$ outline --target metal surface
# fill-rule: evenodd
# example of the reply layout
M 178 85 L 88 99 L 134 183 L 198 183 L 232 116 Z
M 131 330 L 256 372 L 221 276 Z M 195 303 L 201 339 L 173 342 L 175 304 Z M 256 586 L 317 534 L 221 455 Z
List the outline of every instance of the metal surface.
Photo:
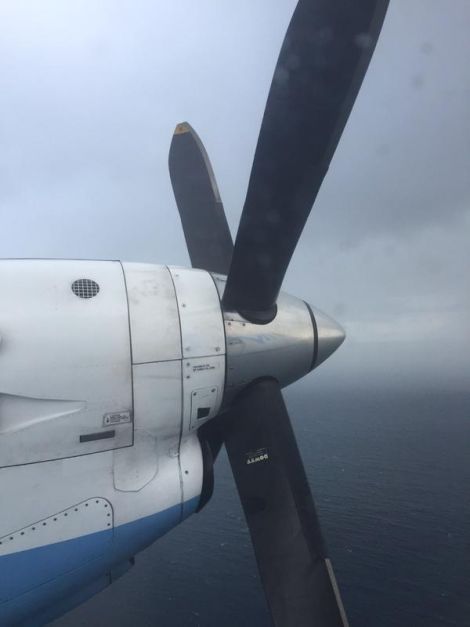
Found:
M 175 438 L 180 436 L 182 409 L 182 383 L 181 360 L 133 365 L 135 427 L 144 430 L 152 436 L 160 439 Z
M 0 290 L 4 296 L 0 313 L 0 327 L 3 339 L 0 349 L 0 467 L 86 454 L 131 445 L 133 422 L 115 425 L 115 438 L 80 442 L 80 436 L 107 430 L 103 423 L 104 414 L 132 411 L 132 397 L 129 326 L 126 290 L 120 262 L 40 260 L 0 260 Z M 74 281 L 85 276 L 100 284 L 100 292 L 90 299 L 77 298 L 70 287 Z
M 134 364 L 168 360 L 181 359 L 181 344 L 176 297 L 172 279 L 167 267 L 151 264 L 129 263 L 123 263 L 128 297 L 132 345 L 132 356 Z
M 202 452 L 200 443 L 196 433 L 191 433 L 182 440 L 180 448 L 180 453 L 179 457 L 182 494 L 182 519 L 193 513 L 197 508 L 202 490 L 204 473 Z M 196 500 L 198 501 L 193 505 L 191 510 L 188 510 L 187 503 Z
M 217 415 L 222 403 L 224 392 L 225 368 L 225 355 L 187 359 L 182 362 L 183 385 L 183 433 L 201 427 L 204 423 Z
M 341 345 L 345 338 L 345 331 L 338 323 L 321 311 L 281 291 L 278 301 L 278 312 L 272 323 L 261 325 L 251 323 L 235 312 L 224 312 L 227 348 L 227 376 L 226 401 L 232 400 L 236 392 L 258 377 L 267 376 L 275 378 L 283 387 L 300 378 L 322 363 Z M 226 283 L 226 276 L 219 274 L 212 275 L 222 301 Z
M 0 538 L 0 556 L 16 551 L 24 551 L 36 547 L 72 539 L 76 537 L 108 529 L 113 526 L 113 508 L 109 501 L 100 497 L 94 497 L 78 503 L 74 504 L 63 510 L 56 512 L 40 520 L 34 519 L 26 526 L 22 528 L 11 530 L 5 535 Z
M 113 478 L 114 488 L 119 491 L 128 492 L 137 492 L 141 490 L 153 480 L 154 480 L 158 472 L 158 454 L 156 438 L 146 431 L 140 429 L 136 429 L 134 435 L 134 441 L 133 446 L 114 451 L 113 458 Z
M 208 272 L 202 270 L 170 267 L 169 269 L 172 276 L 175 288 L 181 327 L 181 338 L 183 355 L 183 359 L 211 355 L 223 355 L 225 351 L 225 341 L 223 323 L 218 293 L 211 276 Z
M 345 338 L 345 331 L 338 323 L 318 309 L 313 309 L 313 313 L 315 318 L 318 336 L 318 343 L 317 354 L 314 366 L 315 368 L 328 358 L 343 342 Z
M 210 273 L 201 270 L 169 267 L 173 279 L 178 307 L 183 358 L 182 365 L 183 414 L 182 427 L 182 434 L 199 427 L 218 413 L 222 402 L 225 374 L 225 340 L 224 327 L 218 292 Z M 205 409 L 209 411 L 198 412 Z
M 241 389 L 254 380 L 260 377 L 273 377 L 284 387 L 300 378 L 310 371 L 314 349 L 314 332 L 309 312 L 304 302 L 285 293 L 280 293 L 278 300 L 278 313 L 271 323 L 263 325 L 254 324 L 247 321 L 238 314 L 224 313 L 227 342 L 227 371 L 226 400 L 229 401 Z

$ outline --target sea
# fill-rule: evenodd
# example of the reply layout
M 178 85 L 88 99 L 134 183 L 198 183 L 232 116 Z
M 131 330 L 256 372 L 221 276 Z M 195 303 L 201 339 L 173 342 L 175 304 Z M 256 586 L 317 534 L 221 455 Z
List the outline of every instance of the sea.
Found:
M 344 386 L 313 390 L 301 383 L 286 390 L 286 398 L 351 627 L 470 627 L 470 391 L 464 390 L 393 388 L 378 385 L 360 390 Z M 216 462 L 216 484 L 213 498 L 202 512 L 193 516 L 138 556 L 134 568 L 102 593 L 53 623 L 54 627 L 267 627 L 271 625 L 244 519 L 225 451 Z

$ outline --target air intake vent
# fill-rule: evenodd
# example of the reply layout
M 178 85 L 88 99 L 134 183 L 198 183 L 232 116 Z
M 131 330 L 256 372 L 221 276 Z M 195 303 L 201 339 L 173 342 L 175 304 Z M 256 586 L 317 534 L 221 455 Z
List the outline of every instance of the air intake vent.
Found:
M 89 299 L 95 296 L 99 293 L 100 288 L 98 284 L 94 281 L 89 279 L 78 279 L 72 283 L 71 288 L 75 295 L 81 298 Z

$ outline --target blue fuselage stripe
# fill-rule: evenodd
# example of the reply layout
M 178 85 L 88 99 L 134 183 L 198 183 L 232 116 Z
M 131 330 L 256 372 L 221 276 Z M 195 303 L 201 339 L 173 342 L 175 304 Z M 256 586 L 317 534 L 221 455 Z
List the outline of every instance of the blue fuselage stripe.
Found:
M 158 513 L 106 530 L 69 540 L 10 554 L 0 557 L 0 625 L 20 624 L 33 614 L 61 601 L 65 597 L 75 594 L 78 590 L 98 577 L 110 572 L 114 567 L 133 556 L 180 523 L 182 519 L 181 503 Z M 184 518 L 196 511 L 199 498 L 194 498 L 184 504 Z

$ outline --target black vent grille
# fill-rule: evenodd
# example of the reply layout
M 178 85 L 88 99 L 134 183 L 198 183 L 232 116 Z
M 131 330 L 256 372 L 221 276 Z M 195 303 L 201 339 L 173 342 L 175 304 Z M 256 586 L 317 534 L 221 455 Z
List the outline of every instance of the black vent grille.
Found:
M 71 288 L 75 295 L 81 298 L 87 299 L 91 298 L 95 296 L 99 293 L 100 289 L 99 285 L 95 281 L 88 279 L 78 279 L 72 283 Z

